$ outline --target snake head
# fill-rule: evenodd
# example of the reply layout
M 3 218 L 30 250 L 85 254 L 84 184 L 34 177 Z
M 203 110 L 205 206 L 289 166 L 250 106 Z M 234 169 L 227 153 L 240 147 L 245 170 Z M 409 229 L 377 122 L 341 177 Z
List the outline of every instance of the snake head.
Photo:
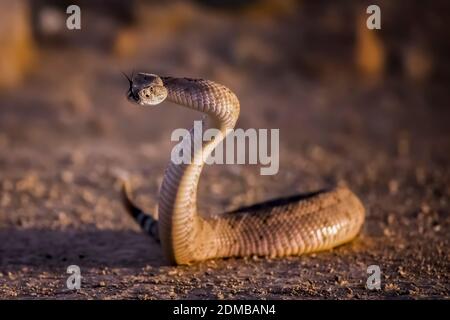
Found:
M 158 76 L 154 74 L 144 73 L 138 73 L 130 78 L 126 76 L 129 82 L 129 88 L 127 93 L 127 97 L 129 101 L 136 103 L 142 106 L 151 105 L 155 105 L 159 104 L 165 100 L 168 94 L 168 90 L 164 85 L 162 79 Z

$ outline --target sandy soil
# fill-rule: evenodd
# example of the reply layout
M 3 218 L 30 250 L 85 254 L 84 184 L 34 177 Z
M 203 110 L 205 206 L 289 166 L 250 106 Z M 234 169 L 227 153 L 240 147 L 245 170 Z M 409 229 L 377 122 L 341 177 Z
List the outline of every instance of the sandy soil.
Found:
M 449 253 L 450 138 L 448 100 L 415 84 L 393 78 L 368 87 L 351 78 L 312 79 L 291 74 L 287 66 L 278 68 L 277 47 L 270 47 L 261 35 L 261 28 L 274 29 L 271 24 L 254 26 L 224 18 L 212 21 L 204 18 L 194 26 L 184 26 L 172 36 L 171 44 L 164 40 L 172 25 L 141 35 L 152 39 L 131 57 L 105 56 L 91 49 L 46 49 L 41 52 L 39 67 L 22 86 L 1 96 L 0 119 L 0 298 L 113 299 L 216 299 L 369 299 L 450 298 Z M 130 69 L 191 77 L 207 77 L 228 85 L 241 98 L 242 112 L 238 126 L 244 128 L 280 128 L 280 172 L 274 176 L 259 176 L 259 166 L 215 166 L 206 168 L 199 188 L 201 212 L 219 212 L 264 200 L 339 184 L 348 185 L 360 196 L 367 210 L 367 220 L 359 237 L 351 243 L 327 252 L 298 257 L 270 260 L 258 258 L 217 260 L 191 266 L 174 267 L 165 265 L 160 247 L 139 230 L 120 204 L 118 174 L 128 171 L 134 187 L 136 201 L 150 212 L 155 210 L 158 189 L 171 148 L 170 133 L 174 128 L 189 127 L 201 116 L 167 103 L 153 110 L 136 108 L 124 100 L 127 82 L 119 73 Z M 73 264 L 81 266 L 82 288 L 77 292 L 66 288 L 66 268 Z M 367 267 L 374 264 L 381 266 L 382 289 L 373 291 L 366 289 Z M 206 24 L 211 34 L 196 32 L 205 29 Z M 246 54 L 263 51 L 262 56 Z M 226 52 L 233 44 L 237 51 Z M 236 28 L 237 40 L 230 28 Z M 276 38 L 277 33 L 264 35 Z

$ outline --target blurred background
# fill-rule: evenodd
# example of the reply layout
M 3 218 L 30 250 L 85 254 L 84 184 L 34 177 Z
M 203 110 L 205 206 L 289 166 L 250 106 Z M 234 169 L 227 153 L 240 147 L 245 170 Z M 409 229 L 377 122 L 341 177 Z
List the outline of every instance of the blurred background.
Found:
M 120 172 L 128 172 L 135 188 L 137 202 L 149 210 L 155 210 L 158 190 L 171 149 L 170 134 L 174 128 L 189 127 L 201 115 L 166 103 L 150 110 L 131 105 L 125 98 L 128 82 L 121 73 L 147 72 L 163 75 L 207 78 L 226 85 L 237 94 L 241 102 L 241 115 L 238 128 L 280 128 L 280 172 L 275 176 L 260 176 L 257 166 L 209 166 L 200 184 L 201 210 L 219 212 L 271 198 L 338 184 L 349 185 L 363 200 L 368 211 L 361 252 L 361 258 L 369 250 L 381 256 L 397 270 L 396 261 L 385 251 L 387 247 L 397 252 L 400 245 L 404 255 L 416 261 L 411 266 L 423 268 L 424 294 L 447 295 L 449 290 L 429 282 L 447 280 L 448 254 L 448 201 L 450 193 L 449 152 L 449 95 L 450 73 L 448 20 L 450 6 L 448 1 L 404 1 L 230 0 L 165 1 L 149 0 L 75 0 L 0 0 L 0 229 L 0 265 L 4 269 L 17 265 L 44 265 L 74 243 L 67 243 L 67 230 L 133 230 L 126 237 L 156 261 L 161 258 L 141 235 L 123 210 L 118 196 Z M 77 253 L 72 258 L 86 257 L 93 266 L 109 264 L 118 259 L 102 255 L 104 247 L 95 248 L 96 239 L 125 242 L 122 236 L 95 233 L 89 237 L 89 252 L 84 242 L 75 242 Z M 381 7 L 381 30 L 368 30 L 366 7 L 375 3 Z M 81 30 L 68 30 L 66 8 L 73 3 L 81 7 Z M 118 245 L 113 249 L 127 261 L 142 260 L 141 252 L 130 252 Z M 55 230 L 45 236 L 47 242 L 42 244 L 42 230 Z M 409 247 L 410 239 L 423 239 L 413 247 Z

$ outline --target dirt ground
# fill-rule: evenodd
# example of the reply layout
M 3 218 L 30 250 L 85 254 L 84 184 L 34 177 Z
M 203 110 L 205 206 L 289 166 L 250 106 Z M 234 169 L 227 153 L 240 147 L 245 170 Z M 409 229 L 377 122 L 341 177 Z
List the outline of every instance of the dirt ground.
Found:
M 290 72 L 292 65 L 283 64 L 293 42 L 273 41 L 286 26 L 278 27 L 271 21 L 235 20 L 227 15 L 211 18 L 195 9 L 182 7 L 184 18 L 169 25 L 159 24 L 158 28 L 130 29 L 120 36 L 115 54 L 106 54 L 88 47 L 61 47 L 40 49 L 37 67 L 20 86 L 3 93 L 0 97 L 0 298 L 13 299 L 383 299 L 450 298 L 449 251 L 450 140 L 448 94 L 439 85 L 428 87 L 393 76 L 368 85 L 348 74 L 338 72 L 319 78 Z M 137 108 L 126 101 L 127 81 L 119 72 L 134 70 L 178 76 L 205 77 L 229 86 L 240 98 L 242 110 L 238 128 L 280 128 L 280 170 L 276 176 L 259 176 L 259 166 L 221 165 L 207 166 L 200 181 L 200 208 L 203 213 L 220 212 L 272 198 L 315 190 L 339 184 L 347 185 L 363 200 L 367 213 L 363 230 L 355 241 L 327 252 L 273 260 L 257 258 L 215 260 L 196 265 L 176 267 L 165 265 L 159 245 L 142 233 L 122 207 L 119 195 L 119 175 L 127 171 L 133 183 L 135 200 L 148 211 L 155 211 L 158 190 L 172 145 L 170 134 L 174 128 L 189 127 L 200 115 L 168 103 L 152 109 Z M 68 265 L 80 265 L 82 277 L 81 290 L 75 291 L 66 288 Z M 368 265 L 379 265 L 381 272 L 381 290 L 369 290 L 365 287 Z M 133 52 L 122 52 L 121 42 L 139 44 Z M 160 11 L 152 12 L 156 22 Z

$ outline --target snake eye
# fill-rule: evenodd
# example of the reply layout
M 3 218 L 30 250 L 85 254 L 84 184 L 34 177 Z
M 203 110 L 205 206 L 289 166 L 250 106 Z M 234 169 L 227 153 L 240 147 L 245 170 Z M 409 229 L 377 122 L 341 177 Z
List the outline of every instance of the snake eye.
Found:
M 139 93 L 142 98 L 150 98 L 151 96 L 151 88 L 145 88 Z

